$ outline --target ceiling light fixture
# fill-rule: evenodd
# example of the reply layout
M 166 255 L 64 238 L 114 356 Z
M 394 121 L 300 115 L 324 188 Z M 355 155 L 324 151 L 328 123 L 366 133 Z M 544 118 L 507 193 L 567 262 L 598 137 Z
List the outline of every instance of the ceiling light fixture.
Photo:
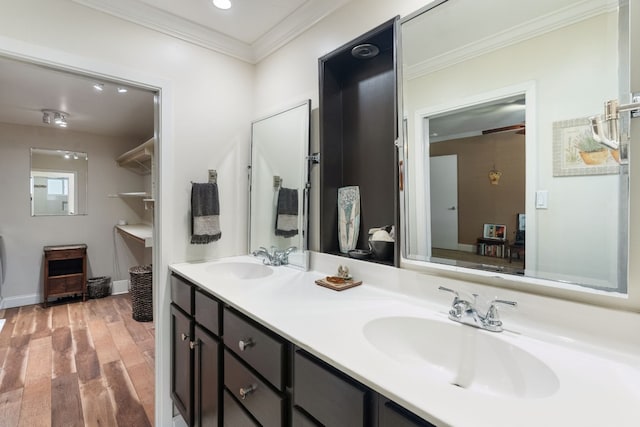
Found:
M 230 8 L 231 8 L 231 4 L 230 0 L 213 0 L 213 5 L 220 9 L 226 10 Z
M 43 115 L 42 122 L 45 124 L 54 124 L 59 127 L 66 128 L 68 124 L 68 120 L 69 114 L 61 111 L 55 110 L 46 109 L 42 111 Z
M 93 86 L 93 88 L 97 91 L 102 92 L 104 89 L 104 84 L 100 83 L 95 83 Z
M 122 87 L 118 87 L 117 90 L 117 92 L 123 94 L 121 93 L 126 93 L 129 91 L 126 88 Z

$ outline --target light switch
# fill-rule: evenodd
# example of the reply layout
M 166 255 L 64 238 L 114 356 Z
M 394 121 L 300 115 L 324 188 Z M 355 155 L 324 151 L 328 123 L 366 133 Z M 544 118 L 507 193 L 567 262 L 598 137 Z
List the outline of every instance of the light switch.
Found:
M 547 209 L 548 207 L 548 191 L 546 190 L 540 190 L 536 192 L 536 202 L 535 204 L 537 209 Z

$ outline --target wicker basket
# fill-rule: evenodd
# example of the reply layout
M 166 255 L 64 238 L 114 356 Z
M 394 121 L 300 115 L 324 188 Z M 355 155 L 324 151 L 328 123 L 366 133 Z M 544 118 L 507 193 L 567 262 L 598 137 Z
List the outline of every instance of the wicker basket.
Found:
M 102 298 L 111 295 L 111 278 L 107 276 L 100 276 L 102 277 L 89 278 L 87 281 L 87 290 L 89 298 Z
M 134 320 L 144 322 L 153 320 L 152 287 L 152 271 L 151 266 L 136 266 L 129 269 L 130 277 L 130 290 L 132 305 L 132 316 Z

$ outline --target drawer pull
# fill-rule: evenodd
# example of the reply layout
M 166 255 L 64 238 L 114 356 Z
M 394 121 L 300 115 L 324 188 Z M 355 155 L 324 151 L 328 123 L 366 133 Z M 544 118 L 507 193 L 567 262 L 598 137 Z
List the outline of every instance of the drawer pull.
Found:
M 257 389 L 257 385 L 256 384 L 252 384 L 247 387 L 240 388 L 239 393 L 240 396 L 242 400 L 245 400 L 248 395 L 252 393 Z
M 240 350 L 240 351 L 244 351 L 249 348 L 255 345 L 255 342 L 251 339 L 253 338 L 246 338 L 248 339 L 241 340 L 239 341 L 238 346 Z
M 181 334 L 181 340 L 183 341 L 187 341 L 185 340 L 189 339 L 189 335 L 188 335 L 184 333 Z
M 192 349 L 192 350 L 199 345 L 199 340 L 195 340 L 197 341 L 190 341 L 189 344 L 190 349 Z

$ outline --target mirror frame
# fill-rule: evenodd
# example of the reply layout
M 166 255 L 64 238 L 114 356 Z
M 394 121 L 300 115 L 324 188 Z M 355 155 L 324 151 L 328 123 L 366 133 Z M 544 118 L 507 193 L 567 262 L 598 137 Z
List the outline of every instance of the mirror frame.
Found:
M 253 192 L 255 187 L 254 182 L 255 171 L 254 164 L 254 147 L 255 143 L 254 134 L 255 130 L 254 125 L 279 115 L 302 107 L 306 107 L 305 122 L 301 124 L 306 128 L 303 143 L 301 160 L 303 164 L 301 181 L 295 186 L 302 189 L 301 193 L 301 208 L 302 218 L 298 220 L 299 227 L 299 237 L 297 246 L 298 250 L 291 254 L 287 265 L 307 271 L 310 265 L 309 261 L 308 244 L 309 212 L 310 163 L 309 157 L 311 138 L 311 100 L 308 99 L 284 108 L 276 112 L 252 121 L 251 126 L 251 135 L 248 174 L 249 190 L 248 195 L 247 248 L 249 254 L 257 248 L 252 248 L 252 206 Z M 284 157 L 288 153 L 283 153 Z
M 633 236 L 633 228 L 626 225 L 631 215 L 630 211 L 625 215 L 619 214 L 622 220 L 620 228 L 627 235 L 619 237 L 619 245 L 626 245 L 618 263 L 618 270 L 625 273 L 618 277 L 625 282 L 619 287 L 617 292 L 605 291 L 574 284 L 568 284 L 558 280 L 518 276 L 435 263 L 424 260 L 408 259 L 407 244 L 408 240 L 406 186 L 401 191 L 400 216 L 400 232 L 404 239 L 401 252 L 400 267 L 479 284 L 520 291 L 528 293 L 610 307 L 636 310 L 640 309 L 640 300 L 630 288 L 629 278 L 634 268 L 629 262 L 629 253 L 632 249 L 629 243 Z M 640 67 L 640 54 L 636 59 L 633 52 L 633 37 L 640 31 L 634 30 L 633 23 L 640 24 L 640 8 L 629 8 L 628 4 L 619 6 L 619 26 L 628 27 L 629 39 L 620 41 L 619 46 L 626 46 L 629 54 L 629 69 L 625 71 L 619 79 L 619 94 L 620 102 L 631 102 L 625 92 L 634 81 L 640 81 L 640 71 L 634 72 L 633 66 Z M 398 68 L 398 128 L 400 132 L 398 148 L 401 165 L 405 167 L 408 158 L 407 129 L 404 113 L 405 109 L 403 90 L 404 78 L 401 64 Z M 401 28 L 404 23 L 450 0 L 435 0 L 427 5 L 402 18 L 399 23 Z M 628 174 L 625 181 L 630 185 L 621 184 L 620 196 L 625 198 L 621 201 L 621 205 L 632 205 L 630 186 L 634 180 Z M 402 49 L 398 50 L 398 62 L 402 64 Z M 633 129 L 638 129 L 638 124 L 631 123 L 631 131 L 634 136 Z M 402 30 L 398 35 L 398 42 L 402 47 Z M 526 156 L 530 155 L 530 144 L 526 144 Z M 531 98 L 535 100 L 535 89 L 532 98 L 526 93 L 528 105 Z M 529 206 L 531 196 L 526 194 L 526 206 Z M 620 58 L 620 63 L 625 66 L 626 58 Z M 527 105 L 527 122 L 531 119 Z M 531 172 L 527 171 L 527 181 Z M 624 269 L 620 266 L 626 261 Z

